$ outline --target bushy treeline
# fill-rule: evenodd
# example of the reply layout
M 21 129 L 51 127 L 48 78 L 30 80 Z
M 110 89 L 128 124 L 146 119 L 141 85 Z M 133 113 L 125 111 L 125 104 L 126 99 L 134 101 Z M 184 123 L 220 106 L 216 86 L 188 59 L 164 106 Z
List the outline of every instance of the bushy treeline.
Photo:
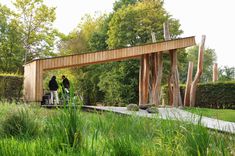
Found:
M 119 0 L 114 3 L 113 8 L 113 12 L 102 15 L 85 15 L 76 28 L 67 35 L 60 33 L 52 27 L 56 18 L 55 13 L 55 8 L 47 7 L 42 0 L 35 0 L 29 1 L 27 0 L 13 1 L 15 9 L 12 10 L 0 4 L 0 18 L 1 16 L 0 27 L 1 40 L 0 49 L 0 72 L 19 72 L 23 73 L 23 66 L 24 62 L 37 58 L 43 58 L 48 56 L 74 54 L 90 52 L 138 45 L 152 42 L 152 38 L 151 33 L 154 32 L 158 42 L 164 40 L 163 33 L 163 22 L 169 21 L 171 38 L 178 38 L 182 33 L 179 20 L 172 17 L 164 8 L 162 0 Z M 110 104 L 137 103 L 138 99 L 139 60 L 129 60 L 125 61 L 88 66 L 77 69 L 69 69 L 71 74 L 67 74 L 67 77 L 73 79 L 75 88 L 84 100 L 86 104 L 93 104 L 97 102 L 102 102 Z M 188 61 L 193 61 L 196 67 L 198 47 L 193 47 L 188 50 L 181 50 L 178 54 L 180 79 L 183 84 L 186 80 Z M 205 50 L 204 70 L 201 82 L 209 82 L 212 78 L 212 66 L 216 59 L 215 51 L 209 48 Z M 168 54 L 164 54 L 163 84 L 167 82 L 170 69 L 170 63 Z M 55 46 L 59 51 L 59 53 L 52 53 Z M 230 78 L 225 76 L 227 80 Z M 46 85 L 43 89 L 47 89 Z
M 16 100 L 18 101 L 22 96 L 23 80 L 23 76 L 14 74 L 0 74 L 0 100 Z
M 235 91 L 235 81 L 229 81 L 227 82 L 205 83 L 198 84 L 196 94 L 196 101 L 195 106 L 197 107 L 216 108 L 231 109 L 235 109 L 235 97 L 234 99 Z M 165 103 L 167 104 L 169 99 L 168 92 L 168 86 L 164 86 L 163 89 L 163 98 Z M 181 85 L 180 87 L 181 93 L 182 98 L 184 98 L 185 85 Z

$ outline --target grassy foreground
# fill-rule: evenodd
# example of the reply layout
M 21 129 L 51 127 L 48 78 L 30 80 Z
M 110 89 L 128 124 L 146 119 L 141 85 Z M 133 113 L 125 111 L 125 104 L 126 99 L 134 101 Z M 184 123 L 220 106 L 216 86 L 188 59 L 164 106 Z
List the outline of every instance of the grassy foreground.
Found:
M 218 109 L 202 108 L 185 108 L 185 110 L 196 114 L 209 117 L 218 119 L 232 122 L 235 122 L 235 110 L 227 109 Z
M 172 121 L 156 119 L 148 119 L 135 116 L 122 116 L 110 113 L 88 113 L 73 109 L 64 109 L 52 110 L 40 108 L 36 106 L 31 106 L 0 103 L 0 126 L 0 155 L 9 156 L 41 156 L 67 155 L 71 156 L 76 155 L 94 156 L 99 155 L 110 156 L 137 156 L 144 155 L 148 156 L 157 155 L 165 156 L 174 155 L 178 156 L 195 155 L 209 155 L 213 156 L 230 155 L 234 155 L 235 143 L 235 136 L 230 134 L 222 134 L 215 131 L 210 131 L 199 124 L 193 125 L 176 121 Z

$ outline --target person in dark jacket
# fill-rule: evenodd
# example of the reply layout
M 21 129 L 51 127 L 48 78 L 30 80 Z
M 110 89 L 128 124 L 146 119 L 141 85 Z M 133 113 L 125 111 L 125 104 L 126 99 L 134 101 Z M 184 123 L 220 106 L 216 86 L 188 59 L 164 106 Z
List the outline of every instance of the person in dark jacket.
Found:
M 62 88 L 64 93 L 69 93 L 70 83 L 69 81 L 65 76 L 64 74 L 62 77 L 63 82 L 62 80 Z
M 54 104 L 54 98 L 54 96 L 56 101 L 55 102 L 57 104 L 59 104 L 58 91 L 57 93 L 58 85 L 58 84 L 56 80 L 56 76 L 52 76 L 51 80 L 49 81 L 49 85 L 48 86 L 50 90 L 51 95 L 51 99 L 50 104 Z
M 62 80 L 61 86 L 62 84 L 63 97 L 66 103 L 67 104 L 68 104 L 70 93 L 69 94 L 70 82 L 69 81 L 65 76 L 64 74 L 62 77 L 63 82 Z

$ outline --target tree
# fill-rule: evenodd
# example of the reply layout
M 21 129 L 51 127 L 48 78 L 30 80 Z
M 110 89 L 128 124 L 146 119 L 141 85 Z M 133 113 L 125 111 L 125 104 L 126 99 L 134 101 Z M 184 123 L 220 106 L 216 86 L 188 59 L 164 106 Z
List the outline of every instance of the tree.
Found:
M 222 81 L 228 81 L 235 80 L 235 68 L 233 67 L 223 66 L 225 67 L 221 67 L 219 70 L 219 80 Z
M 19 72 L 19 73 L 23 72 L 23 66 L 22 68 L 23 60 L 23 55 L 25 51 L 24 50 L 23 45 L 20 41 L 22 36 L 21 31 L 21 30 L 18 26 L 19 22 L 14 19 L 14 15 L 12 11 L 8 8 L 7 7 L 0 4 L 0 54 L 0 72 Z
M 113 8 L 114 11 L 116 11 L 121 8 L 125 6 L 132 5 L 130 4 L 134 4 L 139 0 L 118 0 L 120 1 L 115 1 Z
M 22 41 L 24 45 L 25 50 L 25 55 L 24 62 L 29 61 L 33 59 L 33 58 L 37 58 L 40 57 L 40 58 L 53 55 L 52 50 L 53 52 L 55 37 L 57 33 L 53 27 L 53 25 L 52 25 L 56 18 L 55 13 L 55 8 L 51 8 L 43 4 L 43 0 L 15 0 L 14 5 L 16 9 L 16 16 L 15 16 L 19 23 L 19 25 L 18 25 L 21 30 L 22 34 Z
M 203 72 L 200 80 L 202 81 L 200 82 L 207 82 L 212 81 L 213 65 L 216 61 L 216 54 L 214 49 L 206 48 L 205 49 L 204 53 L 203 68 Z M 187 49 L 186 54 L 187 52 L 187 57 L 188 61 L 192 61 L 195 64 L 197 64 L 198 56 L 198 46 L 194 46 L 194 47 Z M 196 71 L 196 66 L 194 66 L 194 75 Z M 185 70 L 185 73 L 187 73 L 187 70 Z
M 109 37 L 107 41 L 109 48 L 116 48 L 135 45 L 152 42 L 151 32 L 155 32 L 157 41 L 163 40 L 163 23 L 168 19 L 170 26 L 170 31 L 172 35 L 171 38 L 174 38 L 183 32 L 179 29 L 180 26 L 179 21 L 171 18 L 167 13 L 163 7 L 163 2 L 160 0 L 147 0 L 142 2 L 138 2 L 135 4 L 126 6 L 119 9 L 114 13 L 112 18 L 109 24 L 109 28 L 108 35 Z
M 107 40 L 107 34 L 108 18 L 105 14 L 97 17 L 89 15 L 85 15 L 82 20 L 74 30 L 67 36 L 63 37 L 62 41 L 59 47 L 61 54 L 71 54 L 82 53 L 107 49 L 106 38 Z M 108 67 L 104 65 L 92 65 L 90 66 L 77 69 L 72 69 L 74 74 L 78 78 L 78 82 L 79 83 L 75 84 L 83 98 L 86 104 L 92 104 L 98 101 L 103 101 L 103 92 L 99 89 L 98 85 L 99 81 L 99 77 L 102 72 L 105 72 Z

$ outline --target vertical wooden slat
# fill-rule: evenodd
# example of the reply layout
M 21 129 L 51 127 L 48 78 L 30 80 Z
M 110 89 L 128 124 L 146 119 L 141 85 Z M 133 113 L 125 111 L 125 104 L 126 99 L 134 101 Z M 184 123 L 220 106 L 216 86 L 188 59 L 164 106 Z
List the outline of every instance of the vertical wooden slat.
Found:
M 203 64 L 204 52 L 204 48 L 206 36 L 204 35 L 203 34 L 201 41 L 200 48 L 199 46 L 198 58 L 198 62 L 197 71 L 194 79 L 191 86 L 190 95 L 190 106 L 193 107 L 195 106 L 196 95 L 197 83 L 199 82 L 201 75 L 203 71 Z
M 218 80 L 218 64 L 216 62 L 213 66 L 213 82 L 219 81 Z
M 184 101 L 184 106 L 189 106 L 190 104 L 190 92 L 192 80 L 193 72 L 193 62 L 189 62 L 188 70 L 187 79 L 185 92 Z

